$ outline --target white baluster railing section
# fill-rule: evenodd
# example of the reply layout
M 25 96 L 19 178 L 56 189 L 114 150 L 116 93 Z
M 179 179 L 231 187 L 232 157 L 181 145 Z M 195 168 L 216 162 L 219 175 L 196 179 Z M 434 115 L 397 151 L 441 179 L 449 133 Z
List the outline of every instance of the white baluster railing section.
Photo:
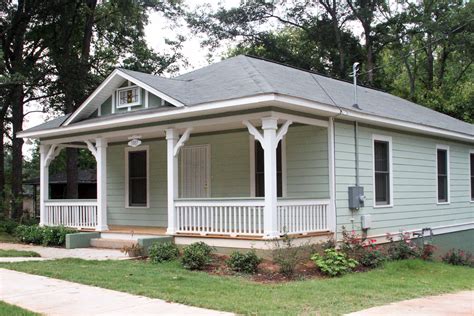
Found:
M 93 200 L 49 200 L 45 202 L 45 225 L 50 226 L 62 226 L 78 228 L 95 228 L 97 225 L 97 201 Z
M 264 199 L 180 199 L 175 201 L 175 206 L 177 229 L 177 233 L 190 233 L 204 235 L 209 235 L 213 234 L 218 235 L 243 236 L 263 236 L 263 219 Z
M 279 200 L 277 208 L 277 221 L 280 234 L 306 234 L 312 232 L 325 231 L 329 230 L 328 214 L 330 200 L 302 200 L 294 199 L 292 200 Z

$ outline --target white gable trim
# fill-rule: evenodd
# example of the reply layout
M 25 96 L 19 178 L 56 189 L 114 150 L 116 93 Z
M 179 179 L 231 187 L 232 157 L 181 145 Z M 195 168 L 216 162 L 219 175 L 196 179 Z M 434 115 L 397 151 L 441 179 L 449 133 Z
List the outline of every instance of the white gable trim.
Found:
M 184 104 L 159 91 L 152 87 L 125 73 L 119 69 L 115 69 L 94 91 L 81 105 L 64 123 L 63 126 L 67 126 L 74 121 L 74 120 L 94 99 L 116 76 L 119 76 L 126 80 L 133 83 L 144 90 L 152 93 L 164 100 L 178 107 L 184 107 Z M 114 111 L 114 104 L 112 104 L 112 114 Z M 116 94 L 114 90 L 113 95 Z

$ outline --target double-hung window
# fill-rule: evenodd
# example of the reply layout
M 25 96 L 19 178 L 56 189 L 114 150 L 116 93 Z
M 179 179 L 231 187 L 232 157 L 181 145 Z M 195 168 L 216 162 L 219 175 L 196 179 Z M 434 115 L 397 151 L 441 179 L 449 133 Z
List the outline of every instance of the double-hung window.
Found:
M 259 141 L 255 141 L 255 197 L 265 197 L 264 168 L 264 151 Z M 282 198 L 283 190 L 283 184 L 282 161 L 282 141 L 280 141 L 278 145 L 276 153 L 277 161 L 277 196 Z
M 474 150 L 470 152 L 470 199 L 473 203 L 474 202 Z
M 126 207 L 148 207 L 149 193 L 148 195 L 149 190 L 148 175 L 148 147 L 139 147 L 137 148 L 127 148 L 126 153 L 126 185 L 127 189 L 126 196 Z
M 392 194 L 392 176 L 391 137 L 379 136 L 373 135 L 373 159 L 374 167 L 373 165 L 374 175 L 374 207 L 391 206 L 393 201 Z
M 437 146 L 437 203 L 449 203 L 449 197 L 450 199 L 449 192 L 449 147 L 445 146 Z

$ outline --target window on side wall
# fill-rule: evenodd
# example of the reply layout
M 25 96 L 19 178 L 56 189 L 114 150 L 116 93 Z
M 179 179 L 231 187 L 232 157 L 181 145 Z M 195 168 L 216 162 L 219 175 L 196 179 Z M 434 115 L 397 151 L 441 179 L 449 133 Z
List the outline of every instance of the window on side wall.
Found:
M 449 203 L 449 151 L 448 147 L 442 146 L 438 146 L 437 149 L 437 203 Z
M 375 136 L 373 138 L 373 150 L 374 164 L 373 168 L 374 172 L 374 207 L 391 206 L 392 204 L 392 171 L 391 164 L 392 166 L 391 158 L 391 137 Z
M 148 207 L 148 151 L 147 147 L 142 149 L 128 149 L 126 153 L 127 161 L 126 172 L 127 170 L 127 193 L 127 200 L 126 207 Z
M 264 151 L 259 141 L 255 141 L 255 197 L 265 197 L 264 174 Z M 278 145 L 276 153 L 277 161 L 277 196 L 281 198 L 283 193 L 282 176 L 282 141 L 280 141 Z
M 471 151 L 470 156 L 470 199 L 473 203 L 474 201 L 474 151 Z

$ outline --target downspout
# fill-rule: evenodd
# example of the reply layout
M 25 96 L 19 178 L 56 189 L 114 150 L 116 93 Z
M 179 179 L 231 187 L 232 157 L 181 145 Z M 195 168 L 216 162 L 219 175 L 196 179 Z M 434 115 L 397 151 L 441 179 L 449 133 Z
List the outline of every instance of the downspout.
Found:
M 356 120 L 354 123 L 354 131 L 355 151 L 355 171 L 356 183 L 356 187 L 359 187 L 360 185 L 359 172 L 359 159 L 358 132 L 358 123 Z

